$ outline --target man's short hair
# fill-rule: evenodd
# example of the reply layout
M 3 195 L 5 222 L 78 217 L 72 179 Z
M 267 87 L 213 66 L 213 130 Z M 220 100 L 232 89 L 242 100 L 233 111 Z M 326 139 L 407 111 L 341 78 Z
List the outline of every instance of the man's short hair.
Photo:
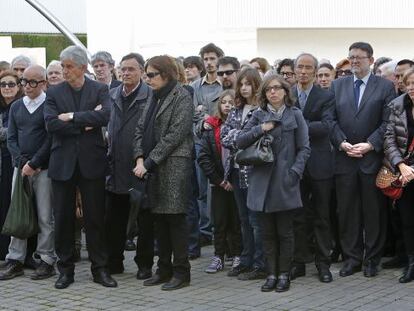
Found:
M 349 51 L 351 51 L 353 49 L 360 49 L 366 52 L 368 57 L 372 57 L 373 55 L 373 50 L 372 46 L 368 43 L 364 42 L 355 42 L 349 47 Z
M 186 68 L 193 65 L 194 66 L 196 66 L 199 71 L 204 71 L 204 65 L 202 59 L 198 56 L 189 56 L 185 58 L 184 57 L 183 64 L 184 68 Z
M 52 60 L 48 65 L 46 69 L 48 72 L 50 68 L 50 67 L 59 65 L 60 66 L 61 66 L 61 62 L 57 60 Z
M 298 60 L 302 57 L 307 56 L 311 57 L 313 59 L 314 63 L 314 69 L 317 70 L 318 66 L 318 59 L 313 55 L 309 53 L 302 53 L 298 55 L 294 61 L 294 68 L 296 68 Z
M 293 59 L 287 58 L 284 59 L 278 63 L 277 70 L 276 68 L 277 74 L 280 74 L 281 72 L 282 67 L 287 66 L 289 66 L 292 70 L 293 72 L 294 68 L 294 63 Z
M 222 56 L 224 57 L 219 58 L 218 62 L 218 66 L 223 65 L 232 65 L 234 70 L 239 70 L 240 68 L 240 63 L 236 57 L 226 56 Z
M 322 68 L 326 68 L 332 71 L 334 71 L 334 68 L 331 64 L 327 63 L 323 63 L 319 65 L 318 69 Z
M 60 54 L 60 60 L 62 61 L 67 60 L 71 60 L 74 62 L 79 66 L 88 65 L 88 56 L 84 48 L 77 46 L 73 45 L 64 49 Z
M 91 62 L 92 66 L 95 62 L 100 61 L 102 61 L 108 64 L 113 66 L 115 65 L 115 61 L 113 60 L 112 56 L 109 52 L 103 51 L 98 51 L 98 52 L 91 56 Z
M 6 70 L 10 69 L 10 64 L 6 61 L 0 61 L 0 70 Z
M 217 56 L 219 58 L 224 56 L 224 53 L 222 49 L 217 46 L 213 43 L 209 43 L 200 49 L 199 55 L 203 58 L 204 54 L 209 53 L 215 53 Z
M 400 60 L 397 64 L 397 66 L 407 65 L 408 63 L 409 67 L 413 67 L 414 65 L 414 61 L 413 61 L 409 59 L 402 59 L 404 60 Z
M 135 59 L 137 61 L 141 68 L 144 68 L 145 63 L 144 59 L 142 55 L 138 53 L 130 53 L 122 57 L 121 62 L 122 62 L 129 59 Z
M 21 62 L 25 63 L 28 68 L 32 63 L 31 59 L 28 57 L 24 55 L 18 55 L 12 60 L 11 64 L 11 68 L 13 68 L 16 63 Z

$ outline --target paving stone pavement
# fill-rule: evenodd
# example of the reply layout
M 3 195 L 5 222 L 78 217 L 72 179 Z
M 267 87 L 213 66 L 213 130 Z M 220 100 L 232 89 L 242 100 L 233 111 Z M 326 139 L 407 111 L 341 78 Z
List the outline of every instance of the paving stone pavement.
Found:
M 31 270 L 25 270 L 25 275 L 12 280 L 0 282 L 0 310 L 24 310 L 35 311 L 79 310 L 83 311 L 102 310 L 166 310 L 170 311 L 193 310 L 314 310 L 334 310 L 383 311 L 414 310 L 414 282 L 404 285 L 398 283 L 399 270 L 382 270 L 376 278 L 365 278 L 361 272 L 346 278 L 339 277 L 340 264 L 334 264 L 331 269 L 334 279 L 332 283 L 326 284 L 318 282 L 316 270 L 313 264 L 307 264 L 307 276 L 292 281 L 291 290 L 284 293 L 262 293 L 259 288 L 264 281 L 241 281 L 225 276 L 230 267 L 225 267 L 225 271 L 210 275 L 203 272 L 213 253 L 213 248 L 209 246 L 202 249 L 202 257 L 192 262 L 192 275 L 191 286 L 171 292 L 161 291 L 159 286 L 145 287 L 135 278 L 137 269 L 133 260 L 134 252 L 126 252 L 126 271 L 121 275 L 114 276 L 118 282 L 118 288 L 106 288 L 92 282 L 86 250 L 82 250 L 82 261 L 76 265 L 75 283 L 65 290 L 56 290 L 53 285 L 58 276 L 46 280 L 34 281 L 30 279 Z

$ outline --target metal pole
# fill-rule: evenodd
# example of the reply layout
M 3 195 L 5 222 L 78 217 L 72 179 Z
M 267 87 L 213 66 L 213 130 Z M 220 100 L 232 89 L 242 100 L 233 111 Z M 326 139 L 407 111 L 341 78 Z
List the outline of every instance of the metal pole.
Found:
M 36 0 L 24 0 L 41 14 L 52 24 L 67 38 L 75 45 L 79 46 L 85 49 L 90 59 L 90 53 L 81 41 L 59 20 L 48 10 L 41 4 Z

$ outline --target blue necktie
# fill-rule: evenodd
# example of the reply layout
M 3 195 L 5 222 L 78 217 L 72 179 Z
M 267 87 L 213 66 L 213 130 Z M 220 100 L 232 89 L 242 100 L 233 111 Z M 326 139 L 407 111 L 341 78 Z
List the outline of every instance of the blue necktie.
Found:
M 354 95 L 355 103 L 357 110 L 359 107 L 359 103 L 360 91 L 360 87 L 363 83 L 363 81 L 359 79 L 355 81 L 354 91 Z
M 299 95 L 299 103 L 301 110 L 305 110 L 304 109 L 306 102 L 306 93 L 303 91 L 301 91 Z

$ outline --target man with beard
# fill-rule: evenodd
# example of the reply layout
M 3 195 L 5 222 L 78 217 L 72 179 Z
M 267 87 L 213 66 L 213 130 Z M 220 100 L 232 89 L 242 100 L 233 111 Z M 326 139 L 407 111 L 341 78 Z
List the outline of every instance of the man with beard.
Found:
M 217 73 L 218 77 L 221 82 L 223 89 L 234 89 L 236 84 L 237 76 L 237 72 L 238 72 L 240 68 L 240 64 L 236 57 L 225 56 L 221 58 L 220 58 L 218 62 L 218 69 Z

